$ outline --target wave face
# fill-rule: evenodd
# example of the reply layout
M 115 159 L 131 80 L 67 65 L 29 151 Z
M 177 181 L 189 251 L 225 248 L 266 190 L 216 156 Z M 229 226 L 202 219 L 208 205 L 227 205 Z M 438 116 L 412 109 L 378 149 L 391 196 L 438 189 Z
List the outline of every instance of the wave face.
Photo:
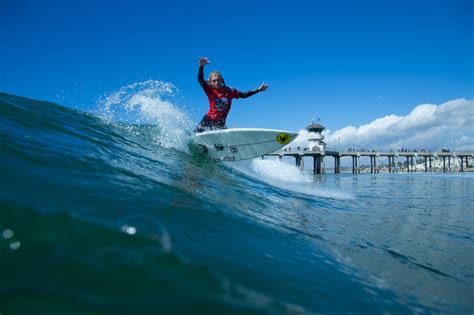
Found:
M 176 105 L 176 88 L 172 85 L 157 81 L 146 81 L 125 87 L 102 101 L 94 113 L 80 112 L 51 103 L 0 93 L 0 314 L 52 313 L 117 314 L 143 313 L 158 314 L 250 314 L 375 313 L 442 312 L 463 313 L 472 311 L 474 234 L 472 220 L 474 178 L 468 174 L 439 176 L 415 175 L 335 175 L 315 176 L 298 171 L 290 161 L 259 159 L 230 164 L 212 164 L 189 152 L 187 145 L 194 124 L 183 109 Z

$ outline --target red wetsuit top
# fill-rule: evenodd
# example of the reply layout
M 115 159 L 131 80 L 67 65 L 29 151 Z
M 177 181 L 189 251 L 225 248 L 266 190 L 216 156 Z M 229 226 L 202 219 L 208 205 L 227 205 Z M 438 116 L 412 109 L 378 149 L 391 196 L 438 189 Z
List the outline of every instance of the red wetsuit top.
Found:
M 210 85 L 206 83 L 203 87 L 204 91 L 208 97 L 210 108 L 207 114 L 208 118 L 213 121 L 221 121 L 225 122 L 227 116 L 231 108 L 232 103 L 232 99 L 239 98 L 241 93 L 237 90 L 225 86 L 221 88 L 215 88 Z
M 209 120 L 217 122 L 221 122 L 225 123 L 226 118 L 231 108 L 232 103 L 232 99 L 241 98 L 246 98 L 255 94 L 259 92 L 258 90 L 252 90 L 245 92 L 241 92 L 235 89 L 225 86 L 218 88 L 213 87 L 204 80 L 203 67 L 201 66 L 198 73 L 198 81 L 202 87 L 208 98 L 210 106 L 210 108 L 207 114 Z

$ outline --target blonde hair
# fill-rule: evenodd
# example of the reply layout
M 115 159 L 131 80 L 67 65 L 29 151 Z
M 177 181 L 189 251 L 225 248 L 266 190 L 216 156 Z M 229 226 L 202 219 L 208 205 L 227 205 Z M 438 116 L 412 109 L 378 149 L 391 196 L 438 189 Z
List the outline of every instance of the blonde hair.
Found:
M 219 71 L 212 71 L 209 75 L 208 79 L 208 83 L 211 83 L 211 78 L 215 75 L 219 77 L 222 81 L 225 87 L 225 83 L 224 79 Z

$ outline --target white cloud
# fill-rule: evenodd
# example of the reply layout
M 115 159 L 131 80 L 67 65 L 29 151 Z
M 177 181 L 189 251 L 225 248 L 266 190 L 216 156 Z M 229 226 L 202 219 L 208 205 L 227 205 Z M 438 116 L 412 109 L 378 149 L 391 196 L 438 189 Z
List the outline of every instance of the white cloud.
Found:
M 460 99 L 455 99 L 439 105 L 433 104 L 422 104 L 417 106 L 406 116 L 389 115 L 375 120 L 367 124 L 358 127 L 348 126 L 333 132 L 329 130 L 325 133 L 325 141 L 329 148 L 340 145 L 341 149 L 353 148 L 360 149 L 398 149 L 402 148 L 415 149 L 434 149 L 449 148 L 455 150 L 474 150 L 474 100 Z M 291 146 L 307 147 L 308 132 L 302 129 L 299 136 Z

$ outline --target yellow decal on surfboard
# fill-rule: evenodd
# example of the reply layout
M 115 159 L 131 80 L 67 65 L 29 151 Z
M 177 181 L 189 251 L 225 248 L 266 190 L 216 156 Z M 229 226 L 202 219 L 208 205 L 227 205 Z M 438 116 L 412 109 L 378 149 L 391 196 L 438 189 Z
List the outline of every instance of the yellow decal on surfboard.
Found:
M 291 136 L 287 133 L 281 133 L 276 137 L 276 141 L 279 143 L 284 145 L 289 143 L 291 139 Z

